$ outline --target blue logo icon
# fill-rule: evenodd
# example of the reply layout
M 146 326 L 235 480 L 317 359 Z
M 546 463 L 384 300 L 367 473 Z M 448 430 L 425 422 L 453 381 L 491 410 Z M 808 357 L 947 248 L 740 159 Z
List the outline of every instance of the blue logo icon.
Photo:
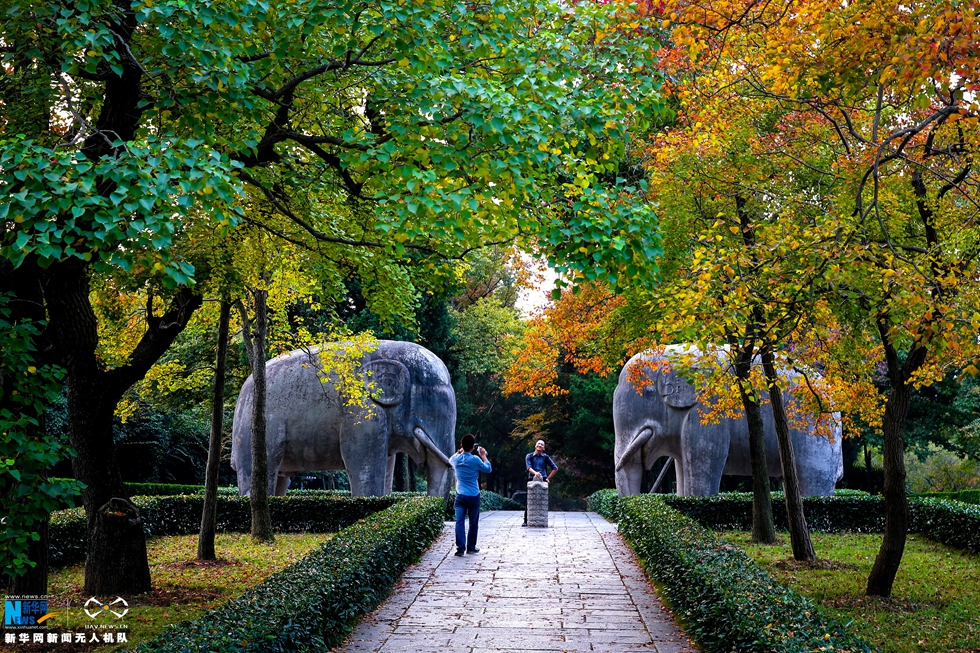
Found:
M 4 626 L 37 626 L 43 622 L 48 612 L 48 601 L 44 599 L 27 599 L 15 600 L 7 599 L 4 603 Z

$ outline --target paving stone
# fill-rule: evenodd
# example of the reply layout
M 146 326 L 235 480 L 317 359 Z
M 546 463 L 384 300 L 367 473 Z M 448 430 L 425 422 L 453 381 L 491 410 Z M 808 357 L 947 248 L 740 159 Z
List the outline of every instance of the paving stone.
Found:
M 454 557 L 453 526 L 450 522 L 420 562 L 405 572 L 388 601 L 361 622 L 339 653 L 487 653 L 533 651 L 568 651 L 574 653 L 628 653 L 646 651 L 661 653 L 696 653 L 697 649 L 679 628 L 616 531 L 616 527 L 594 513 L 550 513 L 548 529 L 521 529 L 521 512 L 485 512 L 481 517 L 479 554 Z

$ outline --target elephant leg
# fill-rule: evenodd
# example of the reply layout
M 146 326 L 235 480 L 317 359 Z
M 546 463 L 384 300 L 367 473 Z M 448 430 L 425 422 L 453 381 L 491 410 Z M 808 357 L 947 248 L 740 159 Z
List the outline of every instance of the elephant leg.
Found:
M 434 460 L 432 455 L 428 455 L 426 461 L 427 487 L 427 495 L 443 497 L 448 501 L 451 482 L 453 477 L 453 472 L 452 468 L 445 465 L 439 460 Z
M 241 445 L 243 450 L 240 453 L 241 460 L 239 464 L 240 469 L 236 469 L 237 481 L 240 496 L 249 496 L 251 488 L 251 473 L 252 465 L 250 447 L 250 439 Z
M 290 483 L 290 477 L 287 475 L 279 475 L 277 481 L 275 495 L 278 496 L 286 496 Z
M 681 432 L 681 455 L 678 466 L 678 494 L 682 496 L 712 496 L 718 493 L 724 468 L 727 461 L 730 444 L 730 420 L 723 420 L 718 424 L 702 424 L 697 409 L 693 409 L 685 418 Z
M 642 464 L 638 462 L 631 462 L 623 465 L 620 469 L 616 470 L 616 485 L 618 496 L 623 497 L 637 495 L 641 493 L 641 487 L 644 470 Z
M 279 476 L 279 470 L 284 459 L 286 438 L 286 423 L 280 422 L 277 427 L 274 435 L 267 430 L 267 453 L 268 457 L 267 464 L 267 478 L 268 496 L 285 496 L 285 487 L 288 487 L 288 476 L 285 481 L 286 485 L 280 495 L 279 490 L 280 481 Z
M 810 496 L 833 496 L 838 476 L 838 467 L 841 463 L 841 453 L 839 441 L 831 442 L 827 437 L 794 430 L 792 434 L 801 495 L 805 497 Z
M 385 494 L 391 494 L 393 487 L 393 483 L 394 471 L 397 458 L 397 454 L 392 453 L 388 457 L 385 481 Z
M 388 444 L 389 432 L 387 419 L 383 411 L 377 409 L 368 414 L 361 413 L 340 431 L 340 450 L 348 474 L 352 496 L 385 496 L 386 480 L 388 465 Z
M 648 470 L 657 458 L 652 456 L 651 448 L 657 448 L 656 443 L 662 431 L 659 424 L 645 424 L 632 434 L 626 434 L 627 440 L 621 440 L 624 434 L 622 430 L 617 431 L 617 445 L 615 473 L 617 491 L 620 497 L 636 495 L 641 493 L 644 470 L 644 460 L 650 460 Z

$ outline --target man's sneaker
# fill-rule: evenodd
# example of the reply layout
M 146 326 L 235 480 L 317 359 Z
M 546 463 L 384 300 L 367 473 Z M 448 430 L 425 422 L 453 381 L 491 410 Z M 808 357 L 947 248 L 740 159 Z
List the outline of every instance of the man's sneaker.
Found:
M 527 527 L 527 523 L 525 522 L 520 525 L 523 527 Z
M 460 557 L 464 555 L 464 549 L 462 548 L 457 548 L 455 553 L 454 555 Z
M 474 549 L 467 549 L 466 552 L 472 554 L 479 553 L 481 549 L 477 548 L 472 548 Z

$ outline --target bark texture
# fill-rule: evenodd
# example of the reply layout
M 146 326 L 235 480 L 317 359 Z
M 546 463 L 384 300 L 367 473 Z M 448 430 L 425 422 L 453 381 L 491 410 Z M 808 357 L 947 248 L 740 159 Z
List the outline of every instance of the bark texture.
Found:
M 197 553 L 197 560 L 216 560 L 214 544 L 215 537 L 218 475 L 220 464 L 223 420 L 225 373 L 230 315 L 230 302 L 223 298 L 220 303 L 214 380 L 213 384 L 208 456 L 206 467 L 205 484 L 205 494 Z
M 144 536 L 138 510 L 131 504 L 124 510 L 119 502 L 129 503 L 115 456 L 112 427 L 115 408 L 125 391 L 144 376 L 184 328 L 201 302 L 200 296 L 185 287 L 176 293 L 162 316 L 154 316 L 152 297 L 148 300 L 146 321 L 147 329 L 124 365 L 107 371 L 97 357 L 98 323 L 89 299 L 88 268 L 79 260 L 70 260 L 53 265 L 46 274 L 45 295 L 53 341 L 58 348 L 60 362 L 67 370 L 66 387 L 70 443 L 77 453 L 72 462 L 76 478 L 88 487 L 81 493 L 88 524 L 88 555 L 86 565 L 85 593 L 91 595 L 143 593 L 150 589 Z M 126 520 L 138 523 L 139 527 L 127 527 L 114 517 L 116 512 L 127 515 Z M 112 501 L 112 514 L 104 515 L 102 509 Z
M 816 558 L 805 517 L 793 446 L 782 398 L 774 357 L 771 348 L 763 347 L 762 360 L 768 387 L 769 396 L 774 418 L 783 476 L 783 487 L 788 518 L 791 542 L 794 558 L 799 561 L 812 561 Z
M 251 354 L 250 358 L 254 388 L 253 408 L 251 430 L 251 456 L 252 464 L 250 500 L 251 514 L 251 534 L 254 539 L 264 542 L 274 542 L 268 498 L 268 463 L 266 439 L 266 378 L 265 343 L 267 331 L 267 290 L 254 288 L 251 292 L 255 310 L 253 331 L 250 344 Z
M 753 543 L 772 544 L 776 542 L 763 419 L 758 395 L 751 388 L 751 367 L 755 359 L 755 352 L 759 329 L 764 322 L 762 308 L 756 304 L 752 311 L 752 316 L 745 327 L 745 338 L 740 341 L 736 334 L 730 332 L 728 339 L 731 350 L 737 352 L 733 369 L 739 384 L 739 391 L 747 422 L 750 459 L 753 483 L 753 511 L 752 534 Z M 742 240 L 754 263 L 757 263 L 756 247 L 757 241 L 744 196 L 738 195 L 735 199 Z
M 886 521 L 881 545 L 869 577 L 866 593 L 872 596 L 890 596 L 895 578 L 900 567 L 908 532 L 908 502 L 905 486 L 906 472 L 904 460 L 904 434 L 912 388 L 908 383 L 910 378 L 925 362 L 927 350 L 922 344 L 911 351 L 902 365 L 899 360 L 898 354 L 891 342 L 888 315 L 883 313 L 878 320 L 878 328 L 884 351 L 891 387 L 887 397 L 882 424 L 883 438 L 883 464 L 884 478 L 882 494 L 885 504 Z
M 128 595 L 142 593 L 150 590 L 151 584 L 142 520 L 139 511 L 129 500 L 122 498 L 113 498 L 99 508 L 89 521 L 94 523 L 89 535 L 84 594 L 89 595 Z
M 759 401 L 744 391 L 740 385 L 743 407 L 748 425 L 749 449 L 752 472 L 753 502 L 752 539 L 755 543 L 774 544 L 776 541 L 769 474 L 764 432 L 764 425 Z
M 753 486 L 752 523 L 752 539 L 755 543 L 774 544 L 776 541 L 764 430 L 764 425 L 760 406 L 757 395 L 751 392 L 749 385 L 750 368 L 754 353 L 754 347 L 740 353 L 733 367 L 739 383 L 739 390 L 748 428 L 749 447 Z

